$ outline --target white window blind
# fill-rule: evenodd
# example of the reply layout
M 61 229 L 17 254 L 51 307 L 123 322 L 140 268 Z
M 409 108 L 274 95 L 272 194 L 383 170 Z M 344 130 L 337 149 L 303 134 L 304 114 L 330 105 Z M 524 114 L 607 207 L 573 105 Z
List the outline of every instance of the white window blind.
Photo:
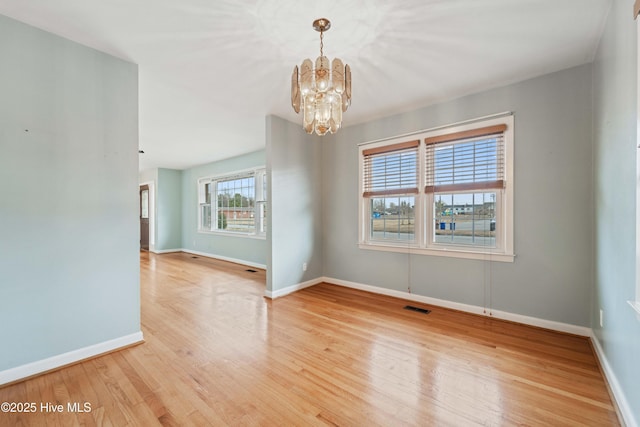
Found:
M 426 180 L 425 193 L 468 191 L 505 188 L 504 133 L 507 125 L 498 125 L 483 128 L 426 138 Z
M 364 162 L 363 173 L 363 196 L 367 197 L 400 194 L 418 193 L 418 150 L 420 141 L 416 140 L 369 149 L 363 151 Z

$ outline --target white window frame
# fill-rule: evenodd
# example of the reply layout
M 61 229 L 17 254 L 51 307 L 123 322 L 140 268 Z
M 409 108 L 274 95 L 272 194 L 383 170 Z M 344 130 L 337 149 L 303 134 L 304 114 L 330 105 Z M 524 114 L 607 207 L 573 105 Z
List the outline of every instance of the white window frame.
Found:
M 640 320 L 640 69 L 638 68 L 637 83 L 637 133 L 636 140 L 637 144 L 636 155 L 636 279 L 635 277 L 636 285 L 635 300 L 628 300 L 628 304 L 636 311 L 637 319 Z M 638 42 L 637 51 L 637 63 L 639 68 L 640 67 L 640 20 L 637 16 L 633 16 L 636 18 L 637 38 Z
M 415 197 L 414 210 L 414 238 L 411 240 L 405 240 L 401 239 L 397 240 L 387 239 L 380 240 L 369 238 L 368 241 L 371 245 L 385 247 L 392 246 L 413 247 L 417 247 L 419 236 L 418 225 L 417 220 L 420 210 L 418 194 L 410 191 L 406 192 L 402 190 L 393 191 L 389 194 L 383 195 L 379 195 L 365 198 L 362 195 L 365 190 L 364 173 L 365 168 L 363 151 L 366 149 L 373 149 L 397 144 L 412 143 L 406 138 L 398 138 L 386 141 L 384 144 L 375 144 L 369 145 L 360 149 L 360 196 L 362 200 L 360 204 L 360 212 L 365 211 L 362 222 L 363 230 L 363 236 L 371 236 L 371 228 L 369 209 L 370 198 L 406 197 Z M 421 173 L 423 173 L 423 169 L 420 168 L 420 157 L 423 153 L 418 144 L 416 162 L 418 166 L 417 175 L 417 180 L 415 187 L 419 187 Z M 394 154 L 405 151 L 404 149 L 388 154 Z M 417 149 L 415 148 L 407 148 L 408 151 Z M 420 141 L 412 141 L 417 144 Z M 414 140 L 417 138 L 408 138 Z
M 197 182 L 197 232 L 204 234 L 211 234 L 266 239 L 266 217 L 264 217 L 264 212 L 266 208 L 267 199 L 267 195 L 264 190 L 267 177 L 266 168 L 254 168 L 221 175 L 208 176 L 199 178 Z M 217 183 L 230 180 L 252 178 L 255 180 L 254 184 L 255 194 L 254 207 L 255 229 L 249 232 L 245 232 L 234 230 L 221 230 L 217 228 L 218 216 L 218 207 L 216 191 Z M 203 220 L 201 207 L 206 198 L 206 184 L 210 184 L 211 194 L 211 225 L 209 229 L 203 227 Z
M 514 166 L 514 116 L 509 113 L 502 113 L 492 117 L 479 119 L 422 131 L 397 137 L 359 144 L 359 247 L 363 249 L 471 259 L 476 259 L 509 262 L 514 262 Z M 498 190 L 490 190 L 484 192 L 496 192 L 496 246 L 492 248 L 433 242 L 433 227 L 427 225 L 434 224 L 433 210 L 434 194 L 425 193 L 425 160 L 426 150 L 423 139 L 436 136 L 496 125 L 504 124 L 508 127 L 504 132 L 504 172 L 505 188 Z M 383 241 L 370 238 L 369 204 L 371 199 L 363 196 L 364 188 L 364 150 L 395 144 L 419 138 L 421 142 L 418 153 L 419 181 L 419 194 L 406 194 L 416 198 L 414 213 L 415 221 L 415 241 Z

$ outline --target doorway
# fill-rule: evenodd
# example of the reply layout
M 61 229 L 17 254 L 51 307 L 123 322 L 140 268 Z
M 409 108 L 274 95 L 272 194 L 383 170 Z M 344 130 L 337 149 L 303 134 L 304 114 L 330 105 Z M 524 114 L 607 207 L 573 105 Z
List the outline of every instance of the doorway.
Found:
M 149 185 L 143 185 L 139 187 L 140 215 L 140 250 L 149 250 Z

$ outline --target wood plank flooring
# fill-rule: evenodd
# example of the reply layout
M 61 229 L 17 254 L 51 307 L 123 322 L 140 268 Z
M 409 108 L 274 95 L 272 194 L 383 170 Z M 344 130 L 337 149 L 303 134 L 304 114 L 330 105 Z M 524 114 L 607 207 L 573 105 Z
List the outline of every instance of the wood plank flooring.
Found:
M 409 304 L 433 310 L 429 315 L 402 309 L 408 302 L 323 283 L 273 301 L 264 298 L 265 271 L 245 272 L 246 267 L 187 254 L 141 254 L 141 317 L 145 343 L 1 388 L 0 402 L 47 402 L 66 406 L 69 402 L 89 402 L 92 411 L 81 413 L 0 413 L 1 426 L 157 426 L 241 426 L 246 425 L 317 426 L 361 426 L 580 425 L 609 426 L 620 425 L 588 339 L 414 303 Z

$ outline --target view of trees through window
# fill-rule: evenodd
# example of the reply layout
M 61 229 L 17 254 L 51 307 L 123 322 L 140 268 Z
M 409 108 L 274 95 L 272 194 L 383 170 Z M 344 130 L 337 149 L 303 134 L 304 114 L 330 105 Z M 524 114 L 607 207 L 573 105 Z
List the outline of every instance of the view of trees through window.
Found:
M 371 199 L 371 237 L 375 239 L 380 239 L 415 240 L 415 196 L 394 196 L 392 197 L 376 197 Z
M 251 177 L 222 181 L 217 183 L 217 189 L 216 193 L 217 197 L 217 229 L 222 230 L 247 232 L 246 231 L 255 229 L 255 177 Z
M 496 203 L 496 192 L 491 193 L 437 194 L 435 198 L 434 209 L 434 242 L 439 243 L 448 243 L 494 247 L 496 235 L 495 207 Z M 371 199 L 371 237 L 378 240 L 385 239 L 413 241 L 415 237 L 415 196 L 394 196 L 392 197 L 377 197 Z
M 216 178 L 203 178 L 199 180 L 200 231 L 226 231 L 247 234 L 257 234 L 264 235 L 266 228 L 267 205 L 266 200 L 267 178 L 264 170 L 258 170 L 238 176 Z

